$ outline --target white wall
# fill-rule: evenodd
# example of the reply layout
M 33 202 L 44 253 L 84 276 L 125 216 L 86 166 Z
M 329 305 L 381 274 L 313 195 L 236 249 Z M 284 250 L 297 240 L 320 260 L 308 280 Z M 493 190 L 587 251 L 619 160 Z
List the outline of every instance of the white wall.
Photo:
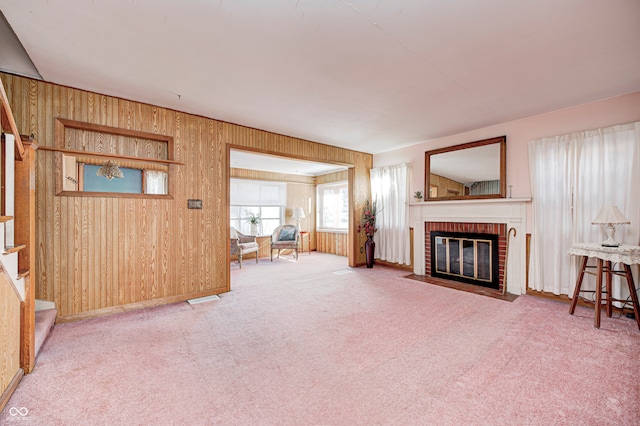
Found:
M 528 161 L 528 141 L 535 139 L 636 121 L 640 121 L 640 91 L 630 94 L 553 112 L 542 114 L 424 142 L 404 148 L 373 155 L 373 167 L 378 167 L 403 163 L 412 163 L 410 193 L 420 190 L 424 192 L 424 155 L 425 151 L 503 135 L 507 135 L 507 186 L 512 185 L 512 197 L 531 197 Z M 528 226 L 527 232 L 531 232 L 530 226 L 531 220 L 527 220 Z M 531 209 L 529 205 L 528 218 L 531 219 Z

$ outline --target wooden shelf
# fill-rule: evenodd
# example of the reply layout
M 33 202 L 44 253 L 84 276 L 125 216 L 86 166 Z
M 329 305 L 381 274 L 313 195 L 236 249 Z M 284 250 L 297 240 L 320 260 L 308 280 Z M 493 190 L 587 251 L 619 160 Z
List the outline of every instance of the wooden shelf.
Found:
M 25 248 L 26 248 L 26 244 L 21 244 L 10 247 L 5 247 L 4 254 L 9 254 L 17 252 Z
M 17 278 L 20 279 L 25 277 L 29 275 L 30 273 L 29 269 L 24 271 L 19 271 L 18 274 Z
M 72 150 L 68 149 L 51 147 L 39 146 L 39 150 L 51 151 L 60 152 L 65 154 L 76 155 L 80 155 L 98 157 L 111 158 L 144 162 L 153 163 L 168 164 L 185 165 L 185 163 L 179 161 L 164 159 L 159 159 L 139 157 L 129 156 L 125 156 L 117 154 L 101 153 L 88 151 L 76 150 Z
M 13 216 L 0 216 L 0 223 L 4 223 L 9 221 L 13 219 Z

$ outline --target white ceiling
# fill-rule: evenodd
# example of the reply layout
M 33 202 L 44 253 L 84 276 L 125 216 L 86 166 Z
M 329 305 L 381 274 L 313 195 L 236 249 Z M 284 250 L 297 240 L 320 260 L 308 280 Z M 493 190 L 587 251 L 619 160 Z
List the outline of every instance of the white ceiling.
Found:
M 45 81 L 148 103 L 274 132 L 370 153 L 377 153 L 456 133 L 640 90 L 640 1 L 636 0 L 378 0 L 182 0 L 0 0 L 0 9 Z M 0 67 L 11 72 L 22 73 L 3 62 L 4 52 L 0 52 Z
M 266 171 L 309 176 L 317 176 L 346 169 L 346 167 L 333 164 L 320 163 L 254 153 L 253 152 L 238 150 L 231 150 L 230 161 L 230 167 L 235 168 Z

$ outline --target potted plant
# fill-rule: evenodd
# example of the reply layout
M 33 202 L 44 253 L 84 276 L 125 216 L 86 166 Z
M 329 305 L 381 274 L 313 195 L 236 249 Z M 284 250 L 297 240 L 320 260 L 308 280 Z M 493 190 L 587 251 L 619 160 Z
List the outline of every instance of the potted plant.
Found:
M 415 197 L 418 202 L 421 202 L 423 198 L 422 192 L 420 191 L 416 191 L 414 194 L 414 199 Z
M 251 234 L 253 235 L 257 235 L 258 233 L 258 226 L 261 220 L 260 216 L 255 214 L 251 214 L 247 219 L 247 222 L 251 224 Z

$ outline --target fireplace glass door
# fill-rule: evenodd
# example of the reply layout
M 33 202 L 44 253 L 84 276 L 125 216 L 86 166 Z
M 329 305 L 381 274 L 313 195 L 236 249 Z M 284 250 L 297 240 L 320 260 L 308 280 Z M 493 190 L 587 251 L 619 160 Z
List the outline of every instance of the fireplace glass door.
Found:
M 496 288 L 495 283 L 497 263 L 496 254 L 497 243 L 494 237 L 483 234 L 470 234 L 463 236 L 453 233 L 449 235 L 438 233 L 432 238 L 432 275 L 439 276 Z

